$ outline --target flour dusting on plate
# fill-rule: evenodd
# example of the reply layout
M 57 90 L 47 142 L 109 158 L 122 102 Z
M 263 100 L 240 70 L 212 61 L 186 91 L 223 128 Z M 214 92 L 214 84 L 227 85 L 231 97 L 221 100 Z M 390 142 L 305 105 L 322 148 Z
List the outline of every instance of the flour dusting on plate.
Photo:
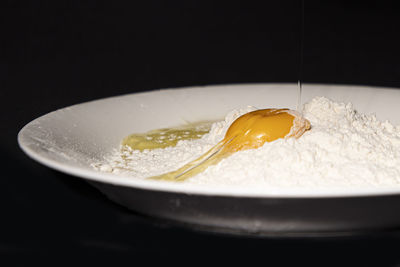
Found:
M 394 126 L 387 121 L 381 122 L 373 115 L 359 114 L 350 103 L 338 103 L 323 97 L 317 97 L 304 105 L 302 110 L 304 117 L 310 121 L 312 128 L 300 138 L 279 139 L 265 144 L 257 149 L 246 150 L 237 152 L 201 173 L 183 182 L 211 186 L 259 187 L 322 187 L 326 188 L 337 187 L 357 187 L 400 186 L 400 126 Z M 256 110 L 254 106 L 231 111 L 223 121 L 216 122 L 212 126 L 210 132 L 199 139 L 179 141 L 176 146 L 158 149 L 140 151 L 124 147 L 116 151 L 104 162 L 93 165 L 96 169 L 118 175 L 130 176 L 134 179 L 144 179 L 148 177 L 162 174 L 176 169 L 200 156 L 221 140 L 224 136 L 226 131 L 234 120 L 245 113 Z

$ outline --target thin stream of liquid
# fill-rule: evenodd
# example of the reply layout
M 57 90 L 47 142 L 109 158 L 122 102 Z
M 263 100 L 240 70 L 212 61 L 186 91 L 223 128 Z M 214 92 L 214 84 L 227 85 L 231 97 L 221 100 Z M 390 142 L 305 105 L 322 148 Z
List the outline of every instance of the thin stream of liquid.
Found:
M 300 107 L 301 109 L 301 103 L 302 87 L 301 80 L 298 80 L 298 96 L 297 109 L 295 109 L 299 112 L 301 112 Z
M 296 111 L 301 112 L 301 105 L 302 87 L 302 83 L 303 60 L 304 40 L 304 0 L 301 0 L 301 11 L 300 34 L 300 38 L 299 53 L 300 57 L 299 62 L 300 60 L 299 66 L 298 75 L 298 99 Z

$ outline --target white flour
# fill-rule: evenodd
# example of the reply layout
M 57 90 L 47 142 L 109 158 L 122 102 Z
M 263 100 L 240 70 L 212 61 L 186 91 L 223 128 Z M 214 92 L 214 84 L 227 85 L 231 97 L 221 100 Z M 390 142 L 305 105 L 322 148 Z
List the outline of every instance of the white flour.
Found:
M 337 103 L 322 97 L 318 97 L 304 105 L 303 114 L 311 123 L 312 129 L 308 131 L 300 138 L 279 139 L 256 149 L 240 151 L 225 159 L 215 166 L 211 166 L 205 171 L 189 179 L 185 183 L 219 186 L 294 187 L 340 187 L 385 186 L 400 185 L 400 126 L 395 127 L 388 122 L 380 122 L 372 115 L 359 114 L 353 108 L 351 104 Z M 109 158 L 107 163 L 95 166 L 100 170 L 117 174 L 130 175 L 136 178 L 145 178 L 174 170 L 203 154 L 224 137 L 226 130 L 235 119 L 243 114 L 256 109 L 252 106 L 229 113 L 224 121 L 214 123 L 209 134 L 204 135 L 201 139 L 189 141 L 181 141 L 174 147 L 144 151 L 135 151 L 127 148 L 122 151 L 117 151 Z

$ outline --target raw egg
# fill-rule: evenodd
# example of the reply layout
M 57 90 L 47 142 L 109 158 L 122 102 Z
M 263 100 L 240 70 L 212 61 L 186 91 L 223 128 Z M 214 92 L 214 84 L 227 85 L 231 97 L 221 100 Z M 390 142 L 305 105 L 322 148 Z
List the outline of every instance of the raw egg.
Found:
M 188 163 L 177 170 L 164 174 L 158 176 L 150 177 L 150 179 L 180 181 L 182 181 L 195 175 L 205 170 L 208 166 L 216 164 L 226 157 L 238 151 L 249 149 L 254 149 L 262 146 L 266 142 L 270 142 L 282 138 L 288 138 L 292 137 L 299 138 L 306 131 L 310 129 L 310 122 L 302 116 L 299 112 L 287 109 L 263 109 L 246 113 L 235 120 L 228 129 L 223 140 L 217 144 L 207 152 L 195 160 Z

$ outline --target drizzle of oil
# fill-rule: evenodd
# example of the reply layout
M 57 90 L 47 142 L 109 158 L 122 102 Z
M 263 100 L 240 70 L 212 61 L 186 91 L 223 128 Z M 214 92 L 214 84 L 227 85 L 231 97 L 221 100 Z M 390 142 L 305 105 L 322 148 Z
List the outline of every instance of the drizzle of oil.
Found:
M 301 112 L 300 107 L 301 109 L 301 101 L 302 91 L 302 87 L 301 80 L 299 80 L 298 83 L 298 98 L 297 96 L 298 103 L 297 101 L 297 106 L 296 110 L 299 112 Z
M 304 50 L 304 34 L 305 26 L 304 19 L 305 15 L 304 8 L 304 0 L 301 0 L 300 15 L 300 28 L 299 49 L 299 59 L 298 80 L 298 99 L 297 106 L 296 110 L 300 112 L 301 112 L 300 108 L 301 108 L 302 85 L 303 73 Z
M 165 128 L 153 130 L 145 133 L 137 134 L 132 134 L 123 139 L 122 144 L 124 146 L 128 146 L 134 150 L 138 150 L 142 151 L 146 149 L 151 149 L 164 148 L 174 146 L 181 140 L 193 140 L 198 139 L 210 131 L 211 126 L 213 122 L 207 121 L 203 121 L 201 122 L 193 123 L 177 127 L 171 128 Z

